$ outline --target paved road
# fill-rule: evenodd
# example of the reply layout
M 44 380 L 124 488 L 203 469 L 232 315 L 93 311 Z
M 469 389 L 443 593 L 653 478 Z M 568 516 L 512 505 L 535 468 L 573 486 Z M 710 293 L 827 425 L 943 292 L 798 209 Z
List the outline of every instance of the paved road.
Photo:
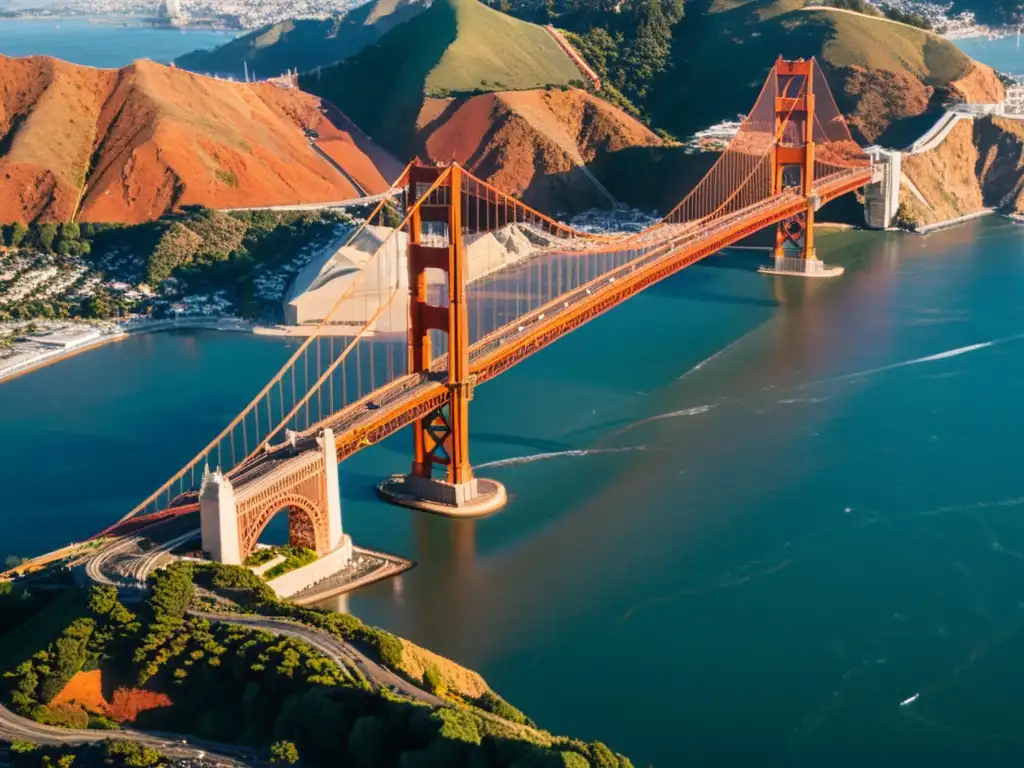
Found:
M 258 629 L 274 634 L 289 636 L 304 641 L 343 668 L 357 668 L 376 687 L 383 687 L 410 698 L 435 706 L 440 706 L 445 703 L 439 698 L 407 681 L 368 657 L 349 643 L 333 634 L 285 619 L 228 613 L 214 613 L 190 611 L 191 615 L 211 621 Z
M 148 577 L 156 568 L 157 563 L 163 556 L 179 546 L 199 537 L 201 533 L 200 529 L 196 528 L 157 546 L 153 550 L 138 557 L 130 568 L 129 572 L 139 587 L 145 587 Z
M 265 763 L 255 751 L 207 741 L 191 737 L 184 737 L 168 734 L 147 733 L 131 730 L 106 731 L 69 729 L 43 725 L 19 716 L 0 705 L 0 739 L 11 741 L 21 740 L 44 745 L 75 745 L 98 742 L 110 739 L 136 742 L 152 748 L 169 757 L 196 759 L 204 759 L 228 766 L 246 766 L 261 765 Z

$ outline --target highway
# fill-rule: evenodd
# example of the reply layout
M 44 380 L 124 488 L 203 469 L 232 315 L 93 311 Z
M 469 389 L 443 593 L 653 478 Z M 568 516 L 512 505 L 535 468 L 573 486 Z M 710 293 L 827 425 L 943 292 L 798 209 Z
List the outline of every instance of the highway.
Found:
M 0 705 L 0 739 L 11 741 L 24 741 L 51 746 L 87 744 L 108 740 L 132 741 L 154 749 L 167 757 L 194 759 L 204 759 L 226 766 L 249 766 L 266 764 L 254 750 L 171 734 L 146 733 L 130 729 L 111 731 L 69 729 L 40 724 L 17 715 Z

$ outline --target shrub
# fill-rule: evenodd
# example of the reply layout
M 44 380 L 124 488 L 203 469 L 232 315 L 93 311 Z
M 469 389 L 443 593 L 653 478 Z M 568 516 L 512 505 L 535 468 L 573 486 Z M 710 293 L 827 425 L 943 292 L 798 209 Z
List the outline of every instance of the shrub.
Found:
M 438 695 L 442 695 L 446 688 L 444 680 L 439 671 L 435 665 L 431 665 L 424 673 L 423 677 L 423 681 L 429 691 Z
M 160 754 L 154 749 L 132 742 L 117 740 L 109 740 L 106 745 L 104 750 L 106 758 L 116 764 L 121 763 L 132 768 L 145 768 L 156 765 L 160 760 Z
M 529 725 L 533 723 L 519 710 L 507 702 L 492 691 L 487 691 L 474 703 L 482 709 L 506 720 L 520 724 Z
M 275 764 L 284 764 L 293 765 L 298 762 L 299 758 L 297 747 L 293 742 L 287 741 L 278 741 L 271 745 L 270 750 L 271 758 L 271 762 Z

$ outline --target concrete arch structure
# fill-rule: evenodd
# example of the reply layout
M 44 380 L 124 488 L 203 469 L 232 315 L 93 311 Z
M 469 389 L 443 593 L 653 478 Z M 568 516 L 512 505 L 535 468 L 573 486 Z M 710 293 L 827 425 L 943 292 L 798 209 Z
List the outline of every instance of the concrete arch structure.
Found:
M 326 427 L 317 439 L 320 450 L 302 452 L 292 462 L 284 462 L 274 471 L 266 473 L 253 482 L 245 482 L 245 476 L 236 478 L 234 483 L 220 471 L 205 474 L 200 493 L 200 511 L 203 549 L 212 560 L 240 566 L 256 546 L 259 538 L 271 520 L 284 510 L 289 510 L 289 542 L 313 549 L 321 557 L 339 548 L 347 539 L 342 530 L 336 447 L 332 430 Z
M 296 493 L 285 493 L 276 497 L 249 515 L 246 524 L 245 536 L 240 543 L 240 555 L 243 560 L 254 550 L 259 538 L 272 519 L 282 512 L 287 511 L 289 518 L 288 525 L 289 543 L 294 546 L 300 546 L 316 551 L 318 556 L 324 555 L 330 549 L 327 520 L 323 508 L 304 496 Z

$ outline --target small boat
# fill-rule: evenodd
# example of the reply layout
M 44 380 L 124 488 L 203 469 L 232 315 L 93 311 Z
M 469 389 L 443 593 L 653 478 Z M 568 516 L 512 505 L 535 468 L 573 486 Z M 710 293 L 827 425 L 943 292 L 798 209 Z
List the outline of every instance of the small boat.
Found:
M 921 694 L 916 693 L 915 694 L 904 700 L 900 703 L 900 707 L 905 707 L 911 704 L 917 700 Z

